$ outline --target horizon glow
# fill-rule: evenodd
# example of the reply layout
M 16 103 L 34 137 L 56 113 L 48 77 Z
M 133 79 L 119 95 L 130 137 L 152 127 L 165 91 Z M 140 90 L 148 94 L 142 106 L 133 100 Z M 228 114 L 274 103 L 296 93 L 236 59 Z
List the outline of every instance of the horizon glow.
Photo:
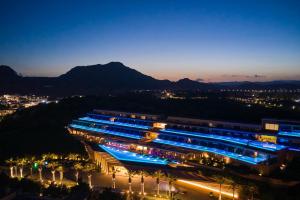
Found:
M 79 65 L 104 64 L 113 61 L 119 61 L 126 65 L 154 78 L 176 80 L 187 77 L 193 80 L 200 80 L 205 82 L 240 81 L 300 80 L 300 1 L 286 0 L 240 1 L 234 0 L 224 1 L 192 0 L 140 1 L 136 0 L 126 1 L 115 0 L 89 1 L 52 1 L 48 0 L 42 1 L 27 0 L 29 1 L 3 1 L 0 5 L 0 24 L 2 28 L 0 34 L 0 64 L 10 66 L 16 71 L 26 76 L 58 76 Z

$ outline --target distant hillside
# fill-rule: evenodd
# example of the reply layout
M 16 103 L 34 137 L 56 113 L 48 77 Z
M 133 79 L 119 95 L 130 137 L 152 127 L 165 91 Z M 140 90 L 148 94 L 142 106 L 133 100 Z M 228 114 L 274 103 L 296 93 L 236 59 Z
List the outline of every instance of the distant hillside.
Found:
M 216 84 L 220 87 L 218 88 L 231 89 L 268 89 L 266 90 L 273 89 L 300 89 L 300 80 L 274 80 L 276 81 L 260 82 L 251 82 L 247 81 L 239 82 L 228 82 L 218 83 Z
M 167 80 L 159 80 L 128 67 L 119 62 L 112 62 L 102 65 L 101 64 L 85 66 L 78 66 L 73 68 L 63 75 L 56 77 L 23 77 L 17 74 L 14 70 L 7 66 L 0 66 L 0 93 L 17 93 L 26 94 L 31 93 L 35 94 L 64 96 L 73 95 L 80 95 L 97 94 L 105 92 L 118 91 L 139 90 L 137 89 L 150 90 L 164 89 L 183 90 L 209 90 L 230 88 L 231 89 L 277 89 L 281 88 L 290 89 L 296 89 L 300 88 L 300 81 L 283 81 L 261 82 L 239 82 L 217 83 L 204 83 L 191 80 L 187 78 L 174 82 Z
M 78 66 L 73 68 L 69 71 L 61 76 L 48 78 L 44 77 L 21 77 L 13 70 L 7 66 L 0 66 L 0 79 L 2 80 L 0 83 L 0 93 L 33 93 L 53 95 L 78 95 L 97 94 L 102 92 L 115 91 L 122 91 L 142 89 L 144 90 L 165 89 L 181 89 L 185 90 L 196 89 L 200 89 L 208 86 L 210 84 L 201 83 L 187 79 L 182 79 L 177 82 L 173 82 L 168 80 L 159 80 L 141 73 L 118 62 L 112 62 L 102 65 L 101 64 L 85 66 Z M 2 77 L 8 77 L 3 80 Z

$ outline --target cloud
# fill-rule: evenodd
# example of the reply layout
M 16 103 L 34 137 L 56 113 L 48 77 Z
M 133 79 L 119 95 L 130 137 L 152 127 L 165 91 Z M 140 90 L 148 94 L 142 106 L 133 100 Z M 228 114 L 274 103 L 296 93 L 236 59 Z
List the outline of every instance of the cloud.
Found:
M 256 74 L 252 75 L 244 75 L 232 74 L 230 75 L 226 74 L 221 75 L 224 77 L 239 78 L 258 78 L 256 79 L 261 78 L 266 78 L 266 76 L 264 75 L 260 75 Z
M 197 79 L 194 80 L 198 82 L 203 82 L 205 80 L 201 78 L 197 78 Z
M 259 75 L 255 74 L 254 77 L 255 78 L 265 78 L 267 77 L 263 75 Z

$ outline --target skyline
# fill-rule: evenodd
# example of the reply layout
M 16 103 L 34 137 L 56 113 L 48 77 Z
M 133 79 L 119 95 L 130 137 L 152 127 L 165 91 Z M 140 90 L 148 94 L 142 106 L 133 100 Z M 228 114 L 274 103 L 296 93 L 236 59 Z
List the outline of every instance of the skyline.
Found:
M 222 1 L 189 1 L 185 3 L 181 1 L 131 1 L 126 3 L 121 1 L 90 1 L 86 3 L 75 1 L 66 1 L 62 3 L 58 1 L 38 1 L 26 2 L 2 1 L 0 8 L 1 13 L 0 24 L 4 29 L 0 35 L 0 64 L 8 65 L 18 72 L 26 76 L 55 76 L 65 73 L 73 67 L 80 65 L 103 64 L 113 61 L 118 61 L 145 74 L 161 79 L 177 80 L 185 77 L 206 82 L 233 81 L 243 81 L 295 80 L 300 79 L 300 7 L 298 1 L 249 1 L 245 2 L 233 1 L 226 3 Z

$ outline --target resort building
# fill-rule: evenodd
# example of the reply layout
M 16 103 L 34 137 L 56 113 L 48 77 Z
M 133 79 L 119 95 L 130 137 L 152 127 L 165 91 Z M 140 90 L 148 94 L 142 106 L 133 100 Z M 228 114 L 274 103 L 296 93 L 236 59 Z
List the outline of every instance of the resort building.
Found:
M 300 139 L 299 122 L 294 122 L 263 119 L 261 125 L 257 124 L 247 124 L 195 119 L 176 117 L 166 117 L 166 116 L 103 110 L 95 110 L 80 119 L 74 120 L 69 124 L 68 129 L 70 133 L 85 140 L 97 144 L 102 151 L 111 155 L 114 159 L 109 160 L 116 163 L 115 159 L 122 162 L 127 162 L 146 163 L 150 165 L 163 165 L 167 167 L 188 168 L 197 168 L 208 162 L 214 162 L 214 166 L 218 167 L 226 164 L 233 166 L 244 166 L 262 175 L 283 166 L 296 155 L 300 148 L 299 137 Z M 95 158 L 98 162 L 103 162 L 103 157 L 99 152 Z

